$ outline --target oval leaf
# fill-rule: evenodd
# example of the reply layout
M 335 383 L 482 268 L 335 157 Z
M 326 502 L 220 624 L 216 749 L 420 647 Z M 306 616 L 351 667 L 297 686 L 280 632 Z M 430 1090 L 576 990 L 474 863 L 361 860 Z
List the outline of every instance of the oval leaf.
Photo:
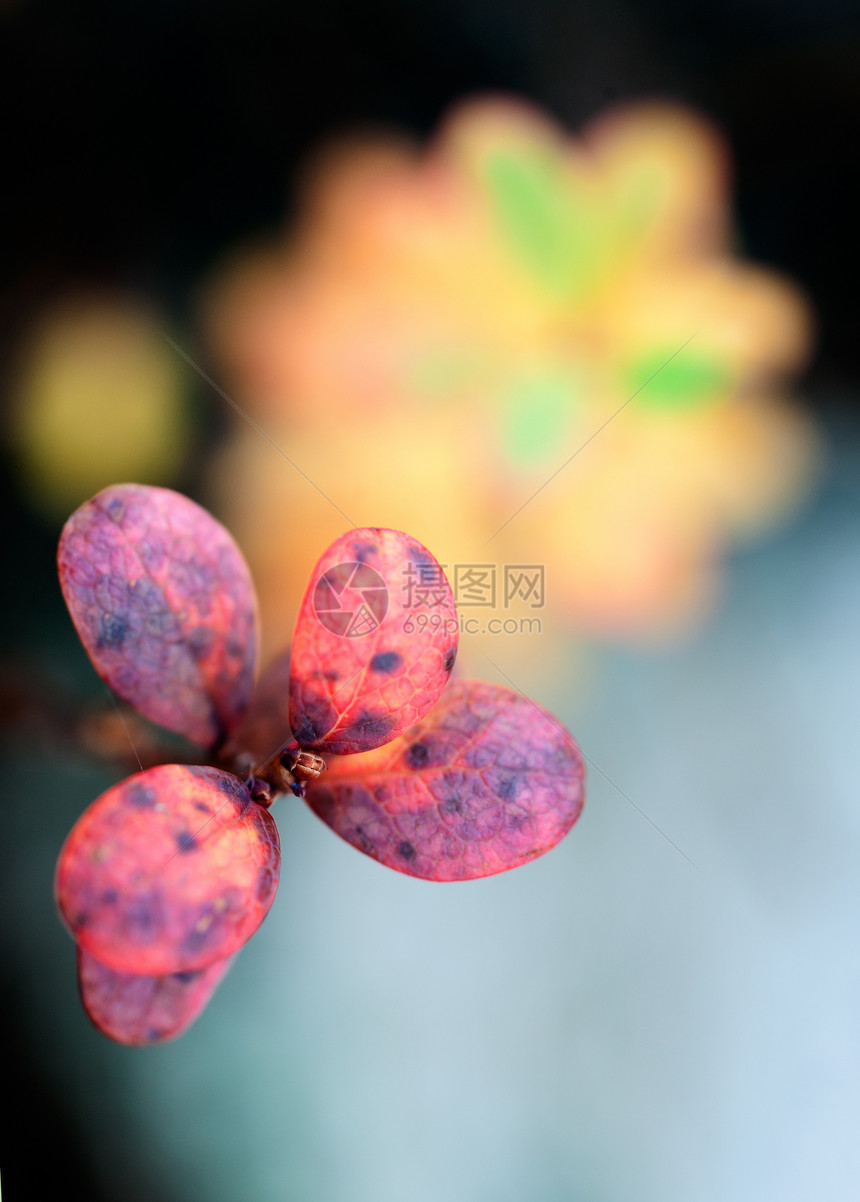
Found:
M 58 553 L 59 580 L 76 629 L 99 675 L 114 691 L 146 717 L 208 747 L 221 740 L 243 714 L 253 688 L 257 642 L 256 598 L 247 565 L 229 533 L 200 506 L 172 490 L 124 483 L 106 489 L 79 508 L 64 526 Z
M 392 529 L 354 529 L 334 542 L 318 562 L 301 607 L 293 640 L 290 698 L 290 727 L 299 746 L 337 754 L 349 754 L 379 747 L 401 734 L 431 709 L 446 684 L 455 661 L 458 641 L 458 620 L 450 585 L 435 558 L 414 538 Z
M 78 952 L 78 980 L 81 999 L 88 1017 L 100 1032 L 118 1043 L 134 1046 L 145 1046 L 170 1040 L 182 1034 L 199 1016 L 232 963 L 233 957 L 218 961 L 201 970 L 158 976 L 149 976 L 116 972 L 79 947 Z
M 231 774 L 207 767 L 164 765 L 133 775 L 107 791 L 86 810 L 69 834 L 58 861 L 55 896 L 63 919 L 82 948 L 115 971 L 156 975 L 199 970 L 236 952 L 258 928 L 274 899 L 280 868 L 278 831 L 270 814 L 252 801 L 245 785 Z
M 580 814 L 584 798 L 584 766 L 581 753 L 570 735 L 552 716 L 513 690 L 482 682 L 453 680 L 432 713 L 393 744 L 353 759 L 334 760 L 325 776 L 308 784 L 307 801 L 315 813 L 346 841 L 392 869 L 436 882 L 472 879 L 510 870 L 550 850 L 570 829 Z

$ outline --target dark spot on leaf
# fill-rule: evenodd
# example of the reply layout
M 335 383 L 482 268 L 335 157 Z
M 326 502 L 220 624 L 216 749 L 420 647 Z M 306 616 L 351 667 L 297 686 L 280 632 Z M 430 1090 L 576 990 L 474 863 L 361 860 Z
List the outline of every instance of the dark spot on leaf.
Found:
M 74 922 L 74 929 L 76 930 L 88 925 L 89 921 L 89 917 L 88 913 L 84 911 L 81 911 L 76 914 Z
M 155 804 L 156 799 L 154 791 L 142 784 L 132 784 L 125 789 L 124 796 L 128 804 L 136 808 L 152 808 Z
M 204 626 L 198 626 L 191 631 L 186 638 L 186 642 L 193 658 L 197 661 L 205 659 L 210 653 L 216 640 L 215 632 L 211 628 Z
M 128 631 L 128 626 L 125 620 L 113 614 L 105 613 L 101 619 L 101 631 L 99 641 L 99 646 L 110 646 L 117 647 L 122 645 Z
M 454 797 L 455 798 L 450 798 L 441 803 L 440 808 L 441 812 L 447 814 L 459 814 L 462 810 L 462 803 L 458 798 Z
M 411 745 L 406 756 L 408 764 L 415 769 L 422 767 L 426 764 L 428 757 L 428 750 L 425 744 L 419 742 Z
M 407 567 L 436 569 L 437 564 L 433 556 L 424 548 L 417 544 L 413 544 L 410 548 Z
M 391 673 L 397 669 L 402 663 L 402 656 L 395 651 L 377 653 L 371 660 L 369 668 L 373 671 L 383 673 Z
M 106 511 L 109 517 L 115 522 L 119 522 L 124 514 L 125 505 L 123 500 L 118 497 L 114 497 L 106 507 Z
M 189 933 L 184 942 L 184 949 L 193 955 L 206 945 L 217 934 L 219 926 L 218 917 L 211 906 L 205 906 L 202 911 L 200 918 Z
M 406 751 L 406 765 L 416 770 L 435 768 L 446 764 L 450 758 L 451 750 L 444 738 L 428 733 L 425 737 L 417 740 Z
M 164 1033 L 161 1029 L 153 1028 L 149 1028 L 147 1032 L 146 1038 L 148 1042 L 159 1042 L 163 1037 Z
M 364 565 L 371 556 L 377 553 L 378 549 L 376 545 L 368 543 L 357 542 L 352 545 L 353 553 L 357 562 Z
M 211 809 L 207 804 L 203 802 L 198 801 L 193 803 L 195 808 L 200 812 L 207 814 L 211 814 Z
M 516 782 L 514 778 L 508 778 L 499 782 L 496 790 L 499 797 L 504 798 L 509 798 L 513 796 L 516 790 Z
M 327 699 L 309 691 L 303 699 L 303 713 L 299 715 L 293 730 L 294 739 L 301 746 L 310 747 L 325 736 L 337 722 L 337 711 Z
M 398 854 L 407 860 L 412 860 L 416 854 L 416 849 L 409 841 L 402 841 L 398 847 Z
M 256 889 L 256 899 L 258 903 L 262 904 L 271 896 L 274 886 L 274 875 L 272 871 L 269 867 L 263 867 L 258 874 Z
M 444 671 L 449 672 L 452 670 L 457 656 L 457 648 L 455 647 L 448 652 L 443 663 L 443 667 Z
M 356 846 L 367 854 L 372 854 L 373 850 L 373 843 L 366 835 L 363 828 L 360 824 L 355 827 L 353 840 Z
M 191 853 L 198 850 L 199 845 L 193 835 L 187 832 L 181 832 L 176 837 L 177 851 L 184 854 Z
M 249 794 L 236 777 L 226 775 L 217 777 L 215 784 L 222 794 L 239 805 L 240 812 L 242 815 L 251 803 Z
M 175 614 L 165 604 L 161 607 L 150 609 L 144 616 L 144 626 L 146 633 L 158 639 L 173 640 L 179 636 L 181 629 L 180 624 Z
M 302 746 L 311 746 L 319 737 L 317 725 L 308 716 L 304 716 L 295 723 L 295 728 L 294 732 L 297 740 Z
M 164 612 L 167 608 L 167 604 L 163 589 L 151 578 L 145 576 L 136 579 L 128 585 L 129 592 L 128 594 L 136 610 L 149 615 L 157 615 Z
M 161 924 L 161 917 L 156 905 L 151 897 L 131 898 L 125 912 L 125 925 L 131 932 L 133 938 L 142 938 L 146 939 L 156 937 Z
M 383 715 L 375 714 L 369 711 L 362 711 L 352 725 L 352 731 L 362 736 L 375 740 L 382 737 L 388 733 L 396 721 L 396 715 Z
M 173 979 L 183 984 L 188 984 L 195 980 L 200 975 L 199 971 L 181 971 L 171 974 Z
M 111 889 L 107 889 L 101 896 L 101 901 L 103 904 L 110 905 L 114 904 L 118 901 L 119 897 L 117 890 Z
M 522 811 L 516 812 L 509 809 L 505 812 L 504 823 L 505 829 L 519 831 L 529 820 L 529 815 Z

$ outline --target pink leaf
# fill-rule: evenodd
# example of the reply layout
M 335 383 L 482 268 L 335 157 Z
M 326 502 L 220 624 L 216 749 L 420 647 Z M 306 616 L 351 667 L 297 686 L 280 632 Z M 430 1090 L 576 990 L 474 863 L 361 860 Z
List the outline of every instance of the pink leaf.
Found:
M 57 554 L 61 587 L 77 631 L 98 673 L 115 692 L 148 718 L 205 746 L 216 743 L 235 725 L 247 705 L 253 686 L 257 641 L 255 593 L 245 561 L 228 532 L 200 506 L 171 490 L 127 483 L 107 488 L 78 509 L 65 524 Z
M 157 975 L 200 970 L 236 952 L 258 928 L 274 899 L 280 868 L 280 850 L 277 829 L 270 813 L 252 801 L 245 785 L 231 774 L 207 767 L 163 765 L 136 774 L 105 792 L 85 811 L 68 836 L 57 864 L 56 895 L 61 914 L 80 947 L 117 972 Z
M 584 797 L 584 761 L 571 736 L 551 715 L 510 689 L 481 682 L 453 679 L 433 711 L 397 741 L 375 751 L 332 761 L 329 772 L 308 786 L 307 801 L 316 814 L 346 841 L 390 868 L 429 880 L 446 881 L 483 877 L 514 868 L 550 850 L 568 832 L 580 814 Z
M 158 976 L 149 976 L 116 972 L 79 947 L 78 952 L 78 977 L 81 999 L 90 1021 L 104 1034 L 118 1043 L 135 1046 L 146 1046 L 172 1039 L 186 1031 L 204 1009 L 232 962 L 232 957 L 217 961 L 201 970 Z
M 336 540 L 317 563 L 301 608 L 292 645 L 290 727 L 300 746 L 337 754 L 349 754 L 378 747 L 398 736 L 432 708 L 448 680 L 457 653 L 458 623 L 451 589 L 439 564 L 418 541 L 399 531 L 373 528 L 353 530 Z

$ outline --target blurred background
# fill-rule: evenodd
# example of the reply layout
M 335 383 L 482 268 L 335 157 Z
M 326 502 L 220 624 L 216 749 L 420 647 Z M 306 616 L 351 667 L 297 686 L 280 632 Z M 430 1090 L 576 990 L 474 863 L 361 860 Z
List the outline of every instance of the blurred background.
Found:
M 860 114 L 860 20 L 841 0 L 816 4 L 429 0 L 288 5 L 259 0 L 155 4 L 6 0 L 0 7 L 7 216 L 0 296 L 4 563 L 0 654 L 5 812 L 0 1003 L 8 1041 L 3 1068 L 13 1115 L 0 1134 L 0 1172 L 9 1197 L 50 1197 L 73 1185 L 94 1199 L 571 1202 L 845 1199 L 858 1191 L 860 1096 L 856 737 L 860 560 L 856 243 L 857 186 L 849 172 Z M 95 796 L 130 769 L 127 738 L 73 631 L 55 579 L 55 544 L 65 516 L 98 488 L 127 478 L 177 487 L 210 507 L 242 543 L 259 587 L 267 658 L 285 644 L 312 564 L 346 521 L 402 527 L 424 541 L 460 582 L 462 670 L 520 688 L 566 721 L 590 762 L 586 811 L 569 837 L 546 859 L 487 881 L 436 887 L 387 871 L 340 842 L 300 804 L 278 803 L 285 866 L 274 910 L 195 1026 L 176 1043 L 144 1051 L 113 1046 L 90 1027 L 76 998 L 74 951 L 52 908 L 52 868 L 67 830 Z M 516 568 L 542 569 L 542 593 L 505 588 Z M 134 724 L 144 755 L 156 733 Z

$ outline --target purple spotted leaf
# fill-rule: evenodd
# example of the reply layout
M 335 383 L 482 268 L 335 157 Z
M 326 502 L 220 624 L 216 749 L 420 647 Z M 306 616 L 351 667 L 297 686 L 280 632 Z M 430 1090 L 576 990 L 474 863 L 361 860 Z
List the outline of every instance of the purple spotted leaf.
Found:
M 78 948 L 78 979 L 81 998 L 86 1013 L 98 1030 L 118 1043 L 133 1046 L 148 1046 L 175 1038 L 183 1033 L 199 1016 L 232 963 L 233 957 L 220 960 L 200 970 L 152 976 L 118 972 L 102 963 L 89 953 Z
M 245 784 L 232 774 L 213 768 L 172 764 L 155 767 L 126 778 L 93 802 L 72 828 L 58 860 L 55 889 L 60 914 L 81 948 L 117 972 L 154 976 L 200 970 L 235 953 L 258 929 L 274 899 L 281 867 L 278 830 L 270 813 L 252 800 Z
M 123 483 L 106 489 L 80 507 L 66 523 L 59 543 L 58 563 L 61 588 L 78 633 L 99 675 L 121 697 L 148 718 L 205 746 L 215 745 L 239 722 L 253 690 L 257 643 L 256 597 L 247 565 L 229 533 L 199 505 L 168 489 Z
M 351 754 L 376 748 L 397 737 L 431 709 L 447 683 L 456 658 L 459 628 L 452 592 L 443 570 L 427 549 L 410 536 L 395 530 L 367 528 L 352 530 L 335 541 L 317 563 L 299 613 L 293 641 L 289 716 L 292 732 L 299 745 L 322 753 Z
M 452 680 L 434 709 L 396 741 L 367 753 L 331 760 L 329 772 L 307 786 L 307 802 L 317 815 L 347 842 L 396 871 L 435 881 L 473 879 L 509 870 L 547 852 L 570 830 L 580 813 L 584 798 L 584 763 L 573 737 L 548 713 L 511 689 L 471 680 Z

